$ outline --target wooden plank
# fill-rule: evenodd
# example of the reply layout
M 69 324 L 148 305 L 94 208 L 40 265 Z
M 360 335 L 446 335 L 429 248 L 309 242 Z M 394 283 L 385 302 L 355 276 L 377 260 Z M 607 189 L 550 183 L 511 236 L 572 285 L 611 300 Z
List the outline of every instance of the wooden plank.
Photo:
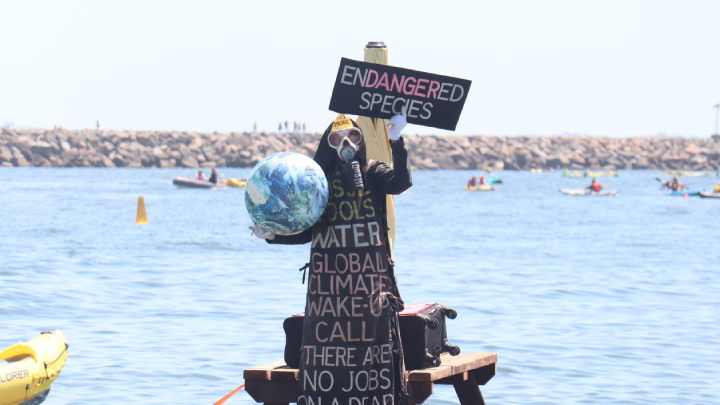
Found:
M 480 391 L 478 384 L 474 377 L 474 373 L 471 372 L 466 374 L 468 378 L 464 380 L 458 379 L 453 385 L 460 401 L 460 405 L 485 405 L 485 402 Z
M 408 400 L 409 404 L 421 404 L 430 397 L 433 393 L 433 382 L 409 382 L 407 385 L 409 396 Z
M 289 380 L 277 380 L 277 381 L 257 379 L 245 379 L 245 389 L 248 393 L 256 402 L 271 403 L 280 403 L 284 404 L 297 402 L 298 392 L 298 382 Z
M 428 382 L 435 381 L 471 370 L 477 369 L 497 362 L 497 353 L 462 353 L 457 356 L 452 356 L 445 354 L 441 356 L 441 365 L 437 367 L 433 367 L 420 370 L 415 370 L 408 373 L 408 381 L 424 381 Z
M 281 367 L 286 367 L 286 363 L 281 360 L 266 365 L 248 368 L 249 369 L 245 369 L 243 374 L 245 380 L 254 379 L 266 380 L 270 379 L 270 374 L 272 370 Z

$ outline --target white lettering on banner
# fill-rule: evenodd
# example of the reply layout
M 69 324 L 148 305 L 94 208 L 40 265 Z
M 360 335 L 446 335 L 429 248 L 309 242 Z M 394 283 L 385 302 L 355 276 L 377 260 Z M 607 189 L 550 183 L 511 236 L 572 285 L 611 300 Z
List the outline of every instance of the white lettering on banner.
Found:
M 366 103 L 365 106 L 360 105 L 359 108 L 365 110 L 369 108 L 370 106 L 370 101 L 366 98 L 372 95 L 371 94 L 370 92 L 363 92 L 360 99 Z
M 349 371 L 349 385 L 347 388 L 341 387 L 342 391 L 347 392 L 354 390 L 362 392 L 370 390 L 373 391 L 379 387 L 382 389 L 388 389 L 391 385 L 390 379 L 384 375 L 385 372 L 390 373 L 390 369 L 384 368 L 379 371 L 373 369 L 369 371 L 363 370 L 357 372 L 353 371 Z M 378 377 L 388 382 L 387 386 L 381 386 Z M 355 398 L 351 397 L 350 400 L 350 404 L 352 404 Z M 370 398 L 364 397 L 363 401 Z M 388 394 L 388 395 L 392 396 L 392 394 Z
M 352 85 L 352 82 L 350 81 L 345 81 L 345 77 L 348 76 L 351 78 L 353 77 L 352 73 L 348 73 L 348 70 L 356 70 L 356 68 L 348 65 L 347 64 L 344 68 L 341 80 L 341 83 L 348 85 Z
M 315 329 L 316 335 L 315 337 L 318 342 L 322 343 L 327 342 L 331 343 L 344 342 L 373 342 L 375 339 L 371 336 L 366 336 L 368 329 L 366 326 L 366 321 L 362 321 L 360 324 L 362 330 L 353 332 L 352 326 L 352 322 L 349 321 L 344 324 L 336 321 L 334 323 L 329 337 L 321 338 L 321 334 L 327 333 L 328 325 L 326 322 L 318 322 Z M 359 337 L 353 334 L 359 334 Z
M 445 89 L 446 86 L 452 87 L 452 84 L 450 83 L 442 83 L 437 99 L 445 101 L 449 101 L 449 99 L 447 96 L 443 97 L 443 93 L 449 93 L 450 90 L 449 89 Z
M 361 86 L 361 87 L 365 87 L 366 78 L 367 78 L 368 71 L 366 68 L 365 73 L 365 77 L 361 76 L 360 69 L 356 69 L 355 74 L 352 85 L 355 85 L 357 81 L 359 81 Z
M 371 222 L 367 223 L 361 223 L 329 226 L 324 230 L 318 231 L 313 237 L 311 248 L 315 249 L 318 248 L 323 249 L 335 247 L 338 248 L 357 247 L 380 246 L 383 244 L 381 237 L 380 226 L 377 222 Z M 348 240 L 347 230 L 352 228 L 353 236 L 352 240 Z M 349 241 L 354 242 L 353 246 L 348 244 Z M 340 233 L 339 240 L 336 231 Z M 367 235 L 367 239 L 363 237 Z
M 311 271 L 315 274 L 319 273 L 332 274 L 344 274 L 349 270 L 351 274 L 356 274 L 360 272 L 365 273 L 369 271 L 375 273 L 385 273 L 387 269 L 384 262 L 385 257 L 379 252 L 365 252 L 363 256 L 363 264 L 361 268 L 359 262 L 360 256 L 356 253 L 350 253 L 347 255 L 340 253 L 335 254 L 334 264 L 334 268 L 329 267 L 329 254 L 325 254 L 314 252 L 311 257 L 312 262 L 313 260 Z M 342 261 L 337 258 L 342 256 Z
M 462 86 L 458 84 L 454 84 L 452 92 L 450 96 L 450 101 L 452 102 L 456 102 L 461 100 L 464 95 L 464 90 Z M 458 89 L 460 90 L 460 94 L 457 98 L 453 98 L 453 95 L 456 93 L 454 92 Z

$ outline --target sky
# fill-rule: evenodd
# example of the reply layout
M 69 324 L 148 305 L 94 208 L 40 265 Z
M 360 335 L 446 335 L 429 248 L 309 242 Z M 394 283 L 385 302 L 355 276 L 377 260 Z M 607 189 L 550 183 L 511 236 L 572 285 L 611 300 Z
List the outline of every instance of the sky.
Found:
M 94 127 L 97 119 L 104 129 L 215 131 L 251 131 L 255 122 L 261 131 L 276 131 L 279 120 L 306 122 L 308 131 L 322 131 L 337 115 L 327 109 L 341 57 L 363 60 L 363 48 L 368 41 L 383 41 L 388 45 L 390 65 L 472 80 L 472 86 L 455 132 L 410 124 L 406 134 L 513 135 L 551 136 L 565 134 L 620 137 L 656 135 L 706 137 L 715 132 L 716 106 L 720 101 L 720 0 L 670 1 L 557 1 L 309 1 L 71 1 L 0 0 L 0 125 L 49 129 L 56 125 L 74 129 Z

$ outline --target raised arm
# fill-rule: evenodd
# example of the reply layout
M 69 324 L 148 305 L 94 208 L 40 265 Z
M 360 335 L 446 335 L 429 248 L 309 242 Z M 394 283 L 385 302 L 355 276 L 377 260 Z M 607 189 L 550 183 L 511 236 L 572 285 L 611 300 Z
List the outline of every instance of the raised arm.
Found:
M 376 163 L 370 171 L 378 188 L 383 194 L 399 194 L 405 191 L 412 186 L 411 170 L 409 166 L 407 149 L 405 149 L 403 137 L 396 141 L 391 141 L 390 145 L 392 150 L 393 156 L 394 170 L 384 163 L 380 162 Z
M 254 226 L 250 226 L 249 228 L 252 232 L 252 234 L 261 239 L 265 239 L 266 242 L 270 244 L 282 244 L 286 245 L 303 244 L 310 242 L 312 237 L 312 227 L 300 233 L 293 235 L 277 235 L 271 232 L 265 230 L 258 224 L 254 222 Z

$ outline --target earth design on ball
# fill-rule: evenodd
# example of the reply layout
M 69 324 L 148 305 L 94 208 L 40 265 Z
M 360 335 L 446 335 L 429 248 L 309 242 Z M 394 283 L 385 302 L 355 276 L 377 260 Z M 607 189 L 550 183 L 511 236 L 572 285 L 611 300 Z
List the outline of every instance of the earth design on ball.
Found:
M 314 225 L 323 213 L 327 205 L 329 195 L 327 179 L 321 167 L 312 159 L 302 154 L 291 152 L 281 152 L 269 156 L 260 161 L 253 169 L 247 181 L 245 199 L 247 210 L 253 220 L 266 230 L 281 235 L 292 235 L 302 232 Z

